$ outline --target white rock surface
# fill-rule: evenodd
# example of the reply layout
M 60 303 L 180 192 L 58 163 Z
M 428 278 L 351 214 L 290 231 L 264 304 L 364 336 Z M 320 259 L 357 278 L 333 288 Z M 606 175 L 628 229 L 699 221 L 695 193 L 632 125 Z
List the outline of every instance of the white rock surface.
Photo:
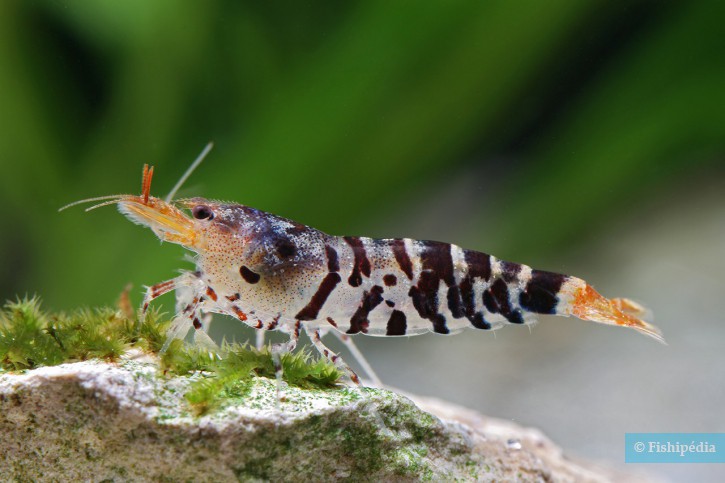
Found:
M 22 481 L 266 481 L 323 481 L 348 478 L 354 481 L 416 481 L 420 480 L 499 481 L 624 481 L 628 477 L 590 464 L 568 460 L 561 449 L 536 430 L 526 429 L 439 401 L 415 398 L 421 409 L 405 396 L 381 389 L 365 389 L 366 398 L 351 388 L 307 391 L 292 387 L 286 388 L 287 399 L 278 410 L 275 382 L 259 377 L 245 396 L 226 400 L 221 408 L 205 416 L 195 417 L 183 395 L 195 377 L 162 377 L 154 363 L 128 360 L 116 365 L 93 361 L 37 369 L 21 374 L 0 373 L 0 479 Z

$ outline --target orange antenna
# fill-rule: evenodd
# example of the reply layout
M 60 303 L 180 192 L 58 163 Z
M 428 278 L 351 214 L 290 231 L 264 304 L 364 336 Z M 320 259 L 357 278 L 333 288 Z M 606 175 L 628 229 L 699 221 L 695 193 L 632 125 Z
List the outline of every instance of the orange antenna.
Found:
M 148 164 L 144 164 L 143 170 L 142 183 L 142 195 L 144 202 L 144 204 L 148 204 L 151 183 L 153 175 L 154 168 L 153 166 L 149 168 Z

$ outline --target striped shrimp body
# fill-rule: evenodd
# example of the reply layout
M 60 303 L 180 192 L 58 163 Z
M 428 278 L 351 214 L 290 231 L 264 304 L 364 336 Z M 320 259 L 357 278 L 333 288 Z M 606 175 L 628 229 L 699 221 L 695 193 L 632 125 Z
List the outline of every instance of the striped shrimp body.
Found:
M 231 316 L 256 329 L 282 331 L 290 336 L 283 350 L 293 350 L 301 330 L 305 330 L 319 351 L 348 372 L 355 383 L 358 379 L 345 363 L 325 346 L 320 337 L 331 330 L 342 336 L 361 333 L 376 336 L 400 336 L 426 333 L 453 334 L 467 327 L 491 331 L 505 324 L 525 324 L 533 321 L 538 313 L 571 316 L 600 323 L 629 327 L 663 342 L 658 329 L 639 318 L 645 309 L 631 300 L 605 298 L 580 278 L 539 270 L 443 242 L 332 236 L 299 223 L 243 205 L 193 198 L 172 203 L 149 195 L 151 171 L 145 171 L 142 196 L 126 195 L 98 198 L 102 205 L 116 203 L 120 211 L 134 222 L 151 228 L 161 240 L 176 243 L 196 253 L 196 270 L 184 272 L 177 278 L 148 287 L 141 311 L 143 315 L 154 298 L 176 289 L 177 310 L 167 344 L 174 338 L 183 338 L 191 328 L 203 329 L 206 314 L 217 313 Z M 199 342 L 213 344 L 203 330 L 194 331 Z

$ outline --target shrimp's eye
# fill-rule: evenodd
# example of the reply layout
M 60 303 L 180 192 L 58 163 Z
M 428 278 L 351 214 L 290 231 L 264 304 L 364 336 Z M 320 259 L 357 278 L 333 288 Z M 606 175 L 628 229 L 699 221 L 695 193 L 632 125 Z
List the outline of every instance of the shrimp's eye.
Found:
M 214 215 L 212 211 L 208 206 L 204 205 L 196 205 L 192 210 L 192 214 L 194 218 L 200 220 L 205 219 L 209 219 L 209 220 L 213 219 Z

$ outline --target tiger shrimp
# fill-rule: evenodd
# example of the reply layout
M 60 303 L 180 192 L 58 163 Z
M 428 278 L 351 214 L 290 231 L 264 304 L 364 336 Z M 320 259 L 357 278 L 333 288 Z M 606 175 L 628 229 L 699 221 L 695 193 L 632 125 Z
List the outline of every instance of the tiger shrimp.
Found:
M 195 253 L 195 269 L 147 288 L 140 312 L 142 318 L 155 298 L 176 290 L 176 313 L 165 345 L 194 329 L 197 343 L 213 344 L 205 331 L 209 314 L 216 313 L 230 316 L 259 331 L 280 331 L 289 338 L 277 351 L 293 351 L 303 330 L 317 350 L 359 385 L 359 378 L 347 364 L 324 344 L 321 337 L 329 331 L 339 336 L 357 358 L 360 354 L 347 336 L 357 334 L 376 336 L 411 336 L 429 332 L 450 335 L 469 327 L 489 331 L 507 324 L 530 324 L 538 314 L 570 316 L 603 324 L 628 327 L 664 343 L 660 330 L 641 319 L 646 310 L 640 304 L 624 298 L 607 299 L 581 278 L 537 269 L 448 243 L 401 238 L 377 239 L 354 236 L 336 237 L 294 221 L 241 204 L 220 202 L 198 197 L 173 201 L 149 195 L 153 168 L 144 167 L 141 195 L 114 195 L 75 202 L 103 201 L 89 209 L 114 203 L 129 220 L 149 228 L 163 241 L 179 244 Z M 380 381 L 363 358 L 360 362 L 376 384 Z

